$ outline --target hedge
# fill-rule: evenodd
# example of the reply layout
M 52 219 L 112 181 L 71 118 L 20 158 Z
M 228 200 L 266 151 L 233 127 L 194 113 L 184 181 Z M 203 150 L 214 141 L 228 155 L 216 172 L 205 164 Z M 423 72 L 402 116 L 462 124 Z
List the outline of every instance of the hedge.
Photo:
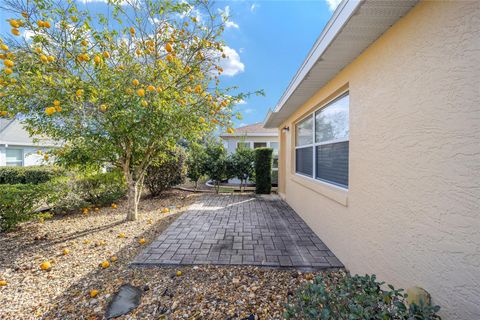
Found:
M 49 166 L 39 166 L 17 167 L 4 166 L 0 168 L 0 184 L 39 184 L 44 183 L 49 181 L 55 177 L 61 176 L 64 172 L 63 170 L 57 167 Z
M 255 168 L 256 194 L 270 194 L 271 192 L 272 176 L 271 178 L 272 164 L 272 160 L 273 148 L 256 148 L 255 151 Z
M 5 184 L 0 186 L 0 231 L 7 231 L 13 228 L 17 224 L 21 222 L 30 220 L 34 216 L 33 212 L 47 197 L 45 185 L 21 184 L 9 185 Z

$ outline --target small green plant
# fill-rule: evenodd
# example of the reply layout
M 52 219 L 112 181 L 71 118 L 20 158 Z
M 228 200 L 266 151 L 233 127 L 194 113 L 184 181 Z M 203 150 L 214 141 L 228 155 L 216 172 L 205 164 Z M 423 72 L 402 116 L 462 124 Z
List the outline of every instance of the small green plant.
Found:
M 21 184 L 9 185 L 5 184 L 0 186 L 0 231 L 7 231 L 13 229 L 18 223 L 30 220 L 35 216 L 34 212 L 47 197 L 45 185 Z
M 183 183 L 185 175 L 185 170 L 184 166 L 185 160 L 185 152 L 179 148 L 163 153 L 148 167 L 144 182 L 145 185 L 152 196 L 157 196 L 166 190 L 176 185 Z
M 249 148 L 241 147 L 229 157 L 230 169 L 230 175 L 239 179 L 240 181 L 240 191 L 244 183 L 250 178 L 252 178 L 255 172 L 255 152 Z
M 290 298 L 286 308 L 285 319 L 352 320 L 356 319 L 360 320 L 364 319 L 375 320 L 396 319 L 409 320 L 424 319 L 428 320 L 441 319 L 437 314 L 440 308 L 438 306 L 406 304 L 406 294 L 403 293 L 403 289 L 396 289 L 391 285 L 386 285 L 387 289 L 382 289 L 385 283 L 377 281 L 375 275 L 356 276 L 334 273 L 326 273 L 315 278 L 314 283 L 309 283 L 300 288 L 294 296 Z
M 198 182 L 200 178 L 204 175 L 204 171 L 206 155 L 205 147 L 203 145 L 196 143 L 192 143 L 189 147 L 189 151 L 186 160 L 187 172 L 186 176 L 195 184 L 195 192 L 198 187 Z
M 216 192 L 219 193 L 220 182 L 228 177 L 227 172 L 227 156 L 226 151 L 221 143 L 212 141 L 207 144 L 205 152 L 205 159 L 202 170 L 214 183 Z
M 258 194 L 270 194 L 271 190 L 272 179 L 271 175 L 272 169 L 272 159 L 273 149 L 269 148 L 256 148 L 255 151 L 255 170 L 256 192 Z
M 64 174 L 64 170 L 58 167 L 48 166 L 30 166 L 26 167 L 0 167 L 0 184 L 38 184 L 47 182 L 54 178 Z

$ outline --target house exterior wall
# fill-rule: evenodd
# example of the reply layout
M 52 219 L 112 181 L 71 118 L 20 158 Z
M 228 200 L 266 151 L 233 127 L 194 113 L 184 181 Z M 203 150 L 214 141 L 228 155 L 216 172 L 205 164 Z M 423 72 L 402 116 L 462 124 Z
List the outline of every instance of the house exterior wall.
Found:
M 236 150 L 238 141 L 239 142 L 268 142 L 266 143 L 274 142 L 278 142 L 278 137 L 270 136 L 246 136 L 242 137 L 234 136 L 231 137 L 227 136 L 222 136 L 222 138 L 224 142 L 224 146 L 226 147 L 228 154 L 234 153 Z
M 422 1 L 387 31 L 365 51 L 303 105 L 281 127 L 291 128 L 280 138 L 280 180 L 279 193 L 312 228 L 353 274 L 374 273 L 382 280 L 406 288 L 417 285 L 432 293 L 433 302 L 442 306 L 441 314 L 447 319 L 480 319 L 480 53 L 480 2 L 472 1 Z M 294 171 L 294 122 L 346 90 L 350 91 L 350 114 L 349 191 L 298 176 Z
M 10 145 L 8 146 L 17 149 L 22 149 L 24 157 L 23 160 L 23 165 L 26 166 L 42 165 L 46 163 L 43 160 L 43 156 L 36 153 L 39 149 L 43 152 L 47 152 L 50 148 L 44 147 L 24 146 L 20 146 Z M 6 166 L 6 146 L 0 146 L 0 166 Z

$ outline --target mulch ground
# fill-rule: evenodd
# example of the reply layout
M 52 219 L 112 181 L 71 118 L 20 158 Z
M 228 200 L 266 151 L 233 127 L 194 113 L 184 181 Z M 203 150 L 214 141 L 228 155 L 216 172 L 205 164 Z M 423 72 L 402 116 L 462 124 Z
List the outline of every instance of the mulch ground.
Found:
M 120 319 L 241 319 L 251 317 L 258 319 L 281 319 L 287 299 L 299 285 L 312 279 L 312 274 L 295 271 L 249 267 L 230 267 L 198 266 L 159 268 L 132 268 L 129 264 L 141 250 L 171 224 L 198 195 L 180 191 L 171 191 L 161 198 L 141 200 L 139 220 L 130 223 L 124 220 L 126 214 L 124 202 L 119 202 L 117 208 L 100 208 L 98 212 L 92 211 L 87 214 L 78 213 L 46 220 L 42 222 L 36 221 L 24 224 L 16 231 L 0 235 L 0 280 L 6 280 L 8 285 L 0 287 L 0 319 L 103 319 L 107 305 L 122 284 L 129 283 L 144 290 L 140 307 Z M 39 264 L 48 260 L 52 266 L 50 271 L 42 271 Z M 109 261 L 110 266 L 104 269 L 99 265 L 104 261 Z M 89 296 L 92 290 L 99 291 L 95 297 Z M 146 244 L 140 244 L 139 239 L 146 239 Z M 165 208 L 171 209 L 167 214 Z M 69 252 L 64 254 L 66 248 Z

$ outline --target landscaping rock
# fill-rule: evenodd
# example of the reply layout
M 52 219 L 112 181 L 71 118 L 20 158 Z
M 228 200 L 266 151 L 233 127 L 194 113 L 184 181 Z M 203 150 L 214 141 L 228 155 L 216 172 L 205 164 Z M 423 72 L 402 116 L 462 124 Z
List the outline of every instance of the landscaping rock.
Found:
M 142 290 L 129 284 L 121 286 L 119 291 L 115 294 L 112 300 L 107 309 L 106 315 L 105 315 L 107 319 L 111 319 L 128 313 L 138 307 L 140 303 L 141 298 L 142 294 Z

